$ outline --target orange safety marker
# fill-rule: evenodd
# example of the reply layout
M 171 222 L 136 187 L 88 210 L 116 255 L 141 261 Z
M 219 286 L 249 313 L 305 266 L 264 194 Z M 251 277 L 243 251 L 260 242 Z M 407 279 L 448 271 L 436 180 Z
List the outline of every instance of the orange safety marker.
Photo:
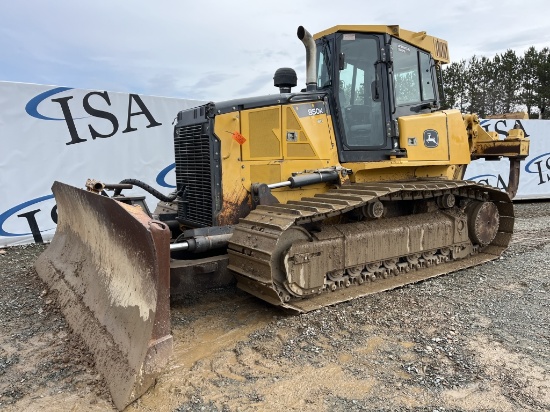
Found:
M 246 138 L 241 134 L 237 131 L 236 131 L 232 133 L 233 140 L 234 139 L 241 145 L 242 145 L 246 142 Z

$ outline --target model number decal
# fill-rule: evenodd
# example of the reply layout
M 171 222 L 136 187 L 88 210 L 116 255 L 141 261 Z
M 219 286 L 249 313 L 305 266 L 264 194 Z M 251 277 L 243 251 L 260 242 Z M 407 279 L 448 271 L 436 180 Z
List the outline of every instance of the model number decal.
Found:
M 297 115 L 301 118 L 327 114 L 327 108 L 323 101 L 318 101 L 313 103 L 308 103 L 293 105 L 293 107 Z
M 322 114 L 324 114 L 324 112 L 322 108 L 311 108 L 313 109 L 308 109 L 308 115 L 311 116 Z

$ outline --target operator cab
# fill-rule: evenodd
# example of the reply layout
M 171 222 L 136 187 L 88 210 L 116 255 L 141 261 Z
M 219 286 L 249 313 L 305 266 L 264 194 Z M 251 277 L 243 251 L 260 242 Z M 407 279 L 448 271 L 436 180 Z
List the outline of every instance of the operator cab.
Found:
M 398 138 L 397 117 L 426 113 L 439 108 L 436 72 L 436 64 L 430 53 L 389 33 L 393 33 L 404 36 L 416 34 L 420 43 L 427 38 L 436 39 L 423 33 L 418 34 L 401 30 L 396 26 L 337 26 L 315 36 L 317 53 L 317 89 L 328 89 L 332 92 L 331 107 L 339 149 L 340 161 L 347 162 L 373 160 L 386 160 L 391 157 L 406 157 L 406 150 L 399 147 Z

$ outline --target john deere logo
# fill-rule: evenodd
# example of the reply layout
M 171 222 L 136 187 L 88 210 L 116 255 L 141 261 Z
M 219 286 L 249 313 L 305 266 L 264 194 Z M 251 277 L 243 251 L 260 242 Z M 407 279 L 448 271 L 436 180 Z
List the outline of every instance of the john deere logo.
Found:
M 438 132 L 432 129 L 428 129 L 424 131 L 423 137 L 424 145 L 428 148 L 434 148 L 438 146 L 439 142 Z

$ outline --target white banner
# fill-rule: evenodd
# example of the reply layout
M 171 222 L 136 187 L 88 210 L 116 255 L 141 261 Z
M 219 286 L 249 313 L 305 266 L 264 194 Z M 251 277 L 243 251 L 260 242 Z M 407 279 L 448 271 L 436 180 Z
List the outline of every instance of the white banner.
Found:
M 496 131 L 503 140 L 507 135 L 507 131 L 511 129 L 516 125 L 524 130 L 525 134 L 530 140 L 530 153 L 527 159 L 521 162 L 521 167 L 519 188 L 515 199 L 546 199 L 550 197 L 550 120 L 517 120 L 513 119 L 499 120 L 481 120 L 481 126 L 488 131 Z M 509 162 L 504 159 L 499 161 L 476 160 L 468 166 L 465 179 L 492 185 L 506 190 L 508 185 L 509 169 Z
M 52 238 L 57 217 L 51 187 L 54 179 L 82 188 L 87 178 L 91 178 L 110 183 L 116 183 L 125 178 L 136 178 L 144 181 L 167 195 L 175 186 L 173 136 L 173 121 L 179 111 L 203 103 L 198 101 L 146 96 L 134 94 L 74 89 L 61 87 L 4 82 L 0 82 L 0 246 L 23 244 Z M 147 194 L 138 187 L 128 194 L 142 195 Z M 154 209 L 156 200 L 149 196 L 146 203 Z
M 0 82 L 0 247 L 49 240 L 53 237 L 57 217 L 54 199 L 50 188 L 55 179 L 81 188 L 89 177 L 108 183 L 116 183 L 125 178 L 135 178 L 144 181 L 164 193 L 169 193 L 175 186 L 173 139 L 173 121 L 179 111 L 204 103 L 196 101 L 50 86 Z M 550 134 L 550 121 L 536 120 L 483 120 L 481 125 L 490 131 L 495 130 L 502 136 L 517 123 L 531 140 L 530 156 L 523 162 L 517 199 L 550 198 L 550 149 L 545 140 Z M 465 178 L 503 188 L 508 184 L 508 161 L 490 162 L 479 160 L 469 165 Z M 149 195 L 146 202 L 153 210 L 157 201 Z M 127 194 L 143 195 L 147 194 L 138 187 Z

